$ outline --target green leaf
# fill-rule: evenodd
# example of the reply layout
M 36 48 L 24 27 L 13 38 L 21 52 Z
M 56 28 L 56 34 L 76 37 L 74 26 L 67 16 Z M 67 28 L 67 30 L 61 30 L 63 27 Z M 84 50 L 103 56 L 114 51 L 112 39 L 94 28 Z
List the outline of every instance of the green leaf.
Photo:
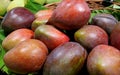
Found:
M 46 1 L 47 0 L 35 0 L 33 1 L 39 4 L 44 5 Z
M 61 0 L 46 0 L 46 1 L 47 4 L 57 2 L 63 1 Z
M 114 0 L 114 2 L 120 2 L 120 0 Z
M 114 9 L 120 9 L 120 6 L 115 4 L 112 5 L 108 7 L 110 7 Z
M 3 58 L 5 53 L 6 53 L 4 49 L 3 50 L 1 43 L 0 46 L 0 70 L 1 70 L 6 73 L 8 74 L 8 70 L 4 63 Z
M 0 65 L 0 69 L 4 67 L 3 57 L 5 53 L 5 52 L 1 45 L 0 46 L 0 63 L 1 61 Z
M 0 28 L 0 43 L 2 43 L 2 41 L 3 41 L 5 37 L 4 30 Z
M 111 14 L 117 19 L 118 19 L 119 22 L 120 20 L 120 11 L 116 12 L 118 11 L 112 11 L 114 12 L 110 11 L 113 12 Z
M 0 70 L 1 70 L 6 73 L 8 73 L 8 70 L 4 63 L 3 58 L 5 53 L 6 53 L 4 49 L 2 47 L 2 41 L 3 41 L 5 37 L 4 31 L 1 27 L 0 30 Z
M 29 9 L 31 12 L 35 13 L 39 11 L 39 10 L 48 9 L 42 5 L 35 2 L 33 1 L 35 0 L 27 0 L 26 5 L 25 3 L 25 7 Z
M 90 24 L 91 22 L 93 17 L 98 14 L 103 13 L 107 13 L 107 14 L 111 13 L 107 10 L 104 9 L 100 10 L 93 10 L 91 11 L 91 15 L 89 21 Z

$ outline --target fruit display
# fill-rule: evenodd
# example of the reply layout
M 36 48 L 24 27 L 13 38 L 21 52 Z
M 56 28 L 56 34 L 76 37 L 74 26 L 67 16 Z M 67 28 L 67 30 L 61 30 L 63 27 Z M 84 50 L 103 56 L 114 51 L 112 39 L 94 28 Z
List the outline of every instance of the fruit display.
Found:
M 120 40 L 119 42 L 120 36 L 120 1 L 96 0 L 19 0 L 3 0 L 0 4 L 0 41 L 0 74 L 5 75 L 120 75 Z

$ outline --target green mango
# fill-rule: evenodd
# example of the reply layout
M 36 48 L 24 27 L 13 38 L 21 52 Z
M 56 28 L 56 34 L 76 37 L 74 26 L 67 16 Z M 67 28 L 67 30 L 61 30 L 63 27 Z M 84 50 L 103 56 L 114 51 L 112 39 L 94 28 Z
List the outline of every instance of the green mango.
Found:
M 7 12 L 12 9 L 16 7 L 24 7 L 25 5 L 25 1 L 27 0 L 15 0 L 11 1 L 7 8 Z
M 3 16 L 5 13 L 8 6 L 10 2 L 10 0 L 0 0 L 0 16 Z

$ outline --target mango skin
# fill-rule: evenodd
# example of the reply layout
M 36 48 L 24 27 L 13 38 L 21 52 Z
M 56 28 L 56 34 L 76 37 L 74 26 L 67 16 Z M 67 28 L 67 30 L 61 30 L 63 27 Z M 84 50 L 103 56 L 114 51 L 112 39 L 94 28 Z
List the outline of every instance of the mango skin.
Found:
M 103 14 L 98 14 L 93 17 L 92 20 L 92 24 L 100 27 L 105 30 L 108 34 L 111 34 L 112 31 L 118 22 L 118 21 L 115 17 L 110 14 L 101 13 Z
M 83 48 L 79 43 L 75 42 L 67 42 L 63 44 L 54 49 L 48 56 L 48 57 L 44 65 L 43 70 L 43 75 L 75 75 L 80 71 L 83 66 L 85 60 L 87 56 L 87 52 L 86 49 Z
M 30 28 L 32 23 L 35 19 L 35 17 L 33 13 L 31 11 L 24 7 L 16 7 L 10 10 L 10 11 L 6 13 L 1 23 L 2 27 L 3 28 L 5 33 L 8 34 L 13 31 L 17 29 L 24 28 Z
M 55 48 L 61 44 L 62 44 L 69 41 L 70 39 L 66 34 L 56 28 L 51 25 L 41 25 L 35 29 L 34 34 L 34 38 L 37 39 L 38 39 L 45 43 L 45 44 L 48 48 L 50 52 L 51 51 Z
M 38 11 L 35 15 L 36 19 L 32 22 L 31 29 L 34 31 L 38 26 L 43 25 L 47 23 L 49 18 L 50 18 L 53 12 L 53 10 L 51 9 L 45 9 L 47 10 L 42 10 Z
M 110 45 L 111 45 L 120 50 L 120 39 L 119 41 L 120 37 L 120 22 L 118 23 L 117 23 L 110 35 Z
M 2 46 L 6 52 L 7 51 L 8 51 L 14 47 L 21 42 L 25 40 L 33 38 L 34 34 L 34 32 L 32 30 L 24 28 L 20 28 L 22 29 L 18 29 L 12 32 L 8 35 L 6 37 L 2 42 Z
M 45 44 L 42 42 L 38 40 L 34 39 L 30 39 L 26 40 L 20 43 L 16 46 L 10 50 L 5 54 L 3 59 L 5 64 L 9 70 L 10 70 L 15 73 L 20 74 L 25 74 L 37 71 L 41 69 L 46 59 L 48 54 L 48 50 Z
M 60 29 L 67 30 L 73 30 L 81 28 L 83 26 L 88 23 L 88 21 L 90 17 L 91 12 L 90 9 L 85 1 L 86 0 L 64 0 L 62 1 L 58 4 L 56 8 L 53 12 L 52 16 L 51 17 L 48 21 L 48 24 L 50 24 Z
M 90 75 L 120 75 L 120 51 L 114 47 L 113 46 L 105 45 L 101 44 L 103 45 L 99 45 L 92 49 L 92 50 L 89 54 L 87 60 L 87 68 Z
M 84 26 L 75 32 L 74 35 L 75 41 L 79 42 L 79 43 L 87 49 L 89 49 L 89 51 L 96 46 L 100 44 L 108 44 L 108 35 L 103 29 L 98 26 L 92 25 L 86 25 Z

